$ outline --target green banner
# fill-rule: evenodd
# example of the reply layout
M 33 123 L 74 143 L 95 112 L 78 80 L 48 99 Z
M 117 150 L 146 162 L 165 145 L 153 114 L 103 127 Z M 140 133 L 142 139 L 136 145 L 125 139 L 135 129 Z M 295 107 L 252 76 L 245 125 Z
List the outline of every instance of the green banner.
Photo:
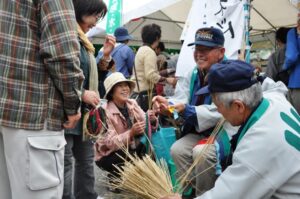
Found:
M 113 34 L 116 28 L 120 27 L 122 24 L 121 25 L 122 17 L 122 0 L 109 0 L 109 4 L 107 17 L 106 32 L 108 34 Z

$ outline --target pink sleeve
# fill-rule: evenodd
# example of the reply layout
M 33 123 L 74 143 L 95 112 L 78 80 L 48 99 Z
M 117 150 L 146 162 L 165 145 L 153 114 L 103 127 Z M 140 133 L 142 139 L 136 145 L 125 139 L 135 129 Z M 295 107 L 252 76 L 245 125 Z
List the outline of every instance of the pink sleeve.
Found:
M 115 128 L 113 124 L 113 123 L 108 120 L 108 133 L 104 141 L 104 143 L 108 149 L 109 148 L 111 151 L 115 151 L 119 149 L 120 149 L 120 147 L 124 145 L 127 146 L 129 145 L 132 140 L 130 140 L 130 130 L 127 130 L 122 133 L 118 134 L 118 133 Z

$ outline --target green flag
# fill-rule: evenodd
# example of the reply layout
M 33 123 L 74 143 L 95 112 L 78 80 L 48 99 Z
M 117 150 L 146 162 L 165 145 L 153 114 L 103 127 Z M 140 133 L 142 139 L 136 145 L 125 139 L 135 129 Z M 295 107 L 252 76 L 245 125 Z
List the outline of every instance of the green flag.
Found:
M 122 0 L 109 0 L 109 4 L 107 17 L 106 32 L 108 34 L 113 34 L 116 28 L 120 27 L 121 26 L 122 16 Z

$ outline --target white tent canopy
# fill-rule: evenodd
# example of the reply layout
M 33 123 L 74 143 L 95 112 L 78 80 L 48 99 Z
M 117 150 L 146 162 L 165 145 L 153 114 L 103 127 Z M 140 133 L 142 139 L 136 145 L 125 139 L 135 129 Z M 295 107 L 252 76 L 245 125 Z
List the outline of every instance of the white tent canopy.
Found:
M 283 26 L 292 26 L 296 24 L 297 16 L 298 12 L 295 6 L 292 5 L 289 0 L 254 0 L 252 3 L 253 7 L 251 11 L 250 25 L 251 25 L 253 29 L 252 34 L 257 32 L 258 31 L 266 31 L 274 29 Z
M 192 5 L 192 0 L 141 0 L 137 1 L 127 0 L 123 0 L 123 19 L 122 23 L 134 37 L 135 41 L 130 44 L 135 45 L 141 45 L 140 33 L 141 29 L 145 24 L 156 23 L 162 27 L 162 39 L 168 48 L 175 48 L 180 49 L 181 44 L 180 39 L 181 34 L 190 9 Z M 292 26 L 296 24 L 297 14 L 298 12 L 295 6 L 292 5 L 289 0 L 255 0 L 251 3 L 253 7 L 251 10 L 250 23 L 252 28 L 251 35 L 255 34 L 264 33 L 269 31 L 273 31 L 277 28 L 283 26 Z M 96 26 L 96 27 L 87 34 L 93 38 L 93 43 L 102 43 L 105 33 L 106 21 L 104 20 Z
M 131 42 L 131 45 L 141 45 L 141 41 L 140 36 L 141 29 L 144 25 L 152 23 L 156 23 L 162 27 L 162 40 L 166 42 L 169 48 L 175 48 L 180 49 L 180 43 L 179 38 L 180 38 L 183 27 L 191 6 L 192 0 L 143 0 L 137 1 L 123 0 L 123 20 L 122 22 L 129 31 L 129 33 L 133 35 L 135 42 Z M 88 36 L 93 38 L 93 43 L 102 43 L 105 34 L 106 20 L 101 21 L 95 28 L 88 32 Z M 103 1 L 108 2 L 108 0 Z

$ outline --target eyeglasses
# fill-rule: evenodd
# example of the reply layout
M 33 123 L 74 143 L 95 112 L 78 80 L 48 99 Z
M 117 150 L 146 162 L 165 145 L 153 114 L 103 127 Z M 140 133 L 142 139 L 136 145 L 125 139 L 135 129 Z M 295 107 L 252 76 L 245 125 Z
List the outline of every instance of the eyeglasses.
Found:
M 95 16 L 97 22 L 99 22 L 101 18 L 101 16 Z
M 102 14 L 100 13 L 96 15 L 95 14 L 96 22 L 99 22 L 102 18 Z

